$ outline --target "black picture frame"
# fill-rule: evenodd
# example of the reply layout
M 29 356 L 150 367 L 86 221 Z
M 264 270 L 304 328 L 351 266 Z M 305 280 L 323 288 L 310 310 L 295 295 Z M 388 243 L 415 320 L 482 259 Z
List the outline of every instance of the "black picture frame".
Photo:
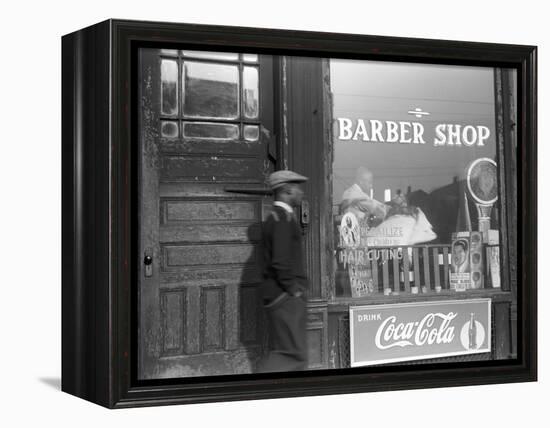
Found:
M 118 20 L 109 20 L 62 37 L 62 390 L 106 407 L 113 408 L 284 397 L 535 381 L 537 374 L 537 48 L 530 46 L 248 28 Z M 510 360 L 376 367 L 270 374 L 238 375 L 139 383 L 134 375 L 136 327 L 134 308 L 132 248 L 135 244 L 134 222 L 135 208 L 135 171 L 132 165 L 135 148 L 132 144 L 132 112 L 138 108 L 135 89 L 132 84 L 133 48 L 159 43 L 180 44 L 205 50 L 239 50 L 262 53 L 464 65 L 479 65 L 517 69 L 518 142 L 516 151 L 510 146 L 504 174 L 511 192 L 507 202 L 512 205 L 517 194 L 517 218 L 509 218 L 508 235 L 510 254 L 517 254 L 517 260 L 510 259 L 504 269 L 517 290 L 517 359 Z

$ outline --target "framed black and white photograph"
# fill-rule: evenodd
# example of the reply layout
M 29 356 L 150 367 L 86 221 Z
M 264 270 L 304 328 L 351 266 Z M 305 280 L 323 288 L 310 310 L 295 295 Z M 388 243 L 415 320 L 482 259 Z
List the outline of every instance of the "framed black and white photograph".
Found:
M 108 407 L 120 407 L 527 381 L 536 380 L 536 47 L 529 46 L 111 20 L 63 37 L 63 390 Z

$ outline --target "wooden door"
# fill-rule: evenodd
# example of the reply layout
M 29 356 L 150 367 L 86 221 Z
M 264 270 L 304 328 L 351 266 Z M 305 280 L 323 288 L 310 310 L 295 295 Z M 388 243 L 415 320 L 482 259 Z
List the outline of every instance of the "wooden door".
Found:
M 260 279 L 259 252 L 263 206 L 271 201 L 266 196 L 226 191 L 230 188 L 261 187 L 273 167 L 268 155 L 273 150 L 273 67 L 271 57 L 173 50 L 141 49 L 139 56 L 139 255 L 139 308 L 138 379 L 150 379 L 244 373 L 253 372 L 265 340 L 263 315 L 258 292 Z

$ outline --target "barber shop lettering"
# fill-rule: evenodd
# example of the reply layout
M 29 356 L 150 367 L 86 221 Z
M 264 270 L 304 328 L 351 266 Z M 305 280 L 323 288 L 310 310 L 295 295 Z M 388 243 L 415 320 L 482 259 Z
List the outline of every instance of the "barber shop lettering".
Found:
M 350 118 L 338 118 L 339 140 L 346 141 L 357 141 L 387 143 L 416 144 L 427 144 L 424 138 L 425 129 L 423 124 L 418 122 L 369 120 L 357 119 L 355 125 Z M 490 129 L 486 126 L 477 125 L 443 124 L 437 124 L 434 129 L 435 136 L 432 143 L 435 147 L 446 146 L 484 146 L 490 135 Z

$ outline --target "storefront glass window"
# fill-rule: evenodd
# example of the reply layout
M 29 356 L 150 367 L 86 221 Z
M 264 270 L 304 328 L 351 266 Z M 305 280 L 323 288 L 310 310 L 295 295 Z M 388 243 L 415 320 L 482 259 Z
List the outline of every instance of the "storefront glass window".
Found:
M 199 51 L 182 51 L 182 54 L 187 57 L 206 59 L 221 60 L 234 61 L 238 60 L 238 54 L 236 53 L 217 52 Z
M 172 49 L 161 49 L 160 52 L 162 55 L 171 56 L 177 56 L 178 54 L 178 50 Z
M 248 62 L 258 62 L 258 55 L 256 54 L 243 54 L 242 57 L 243 57 L 243 61 Z
M 178 136 L 178 123 L 174 121 L 162 121 L 161 124 L 161 133 L 162 137 L 169 138 L 177 138 Z
M 360 297 L 372 294 L 429 293 L 498 286 L 499 211 L 497 174 L 498 162 L 495 123 L 494 69 L 488 68 L 340 60 L 332 60 L 330 69 L 334 124 L 333 205 L 336 295 Z
M 259 56 L 252 54 L 238 54 L 218 52 L 165 50 L 161 50 L 160 65 L 161 76 L 160 83 L 160 135 L 164 138 L 178 138 L 224 140 L 242 140 L 252 142 L 259 141 L 260 101 L 260 91 Z
M 163 59 L 161 62 L 161 83 L 162 87 L 161 94 L 162 114 L 172 116 L 178 114 L 178 68 L 177 61 L 173 60 Z
M 249 119 L 254 119 L 258 117 L 259 111 L 259 85 L 258 67 L 244 67 L 243 74 L 243 92 L 244 112 L 244 116 Z
M 259 138 L 259 127 L 255 125 L 245 125 L 244 128 L 244 136 L 245 140 L 250 141 L 257 141 Z
M 184 104 L 183 111 L 185 116 L 191 117 L 235 119 L 239 117 L 239 70 L 237 65 L 228 65 L 186 61 L 184 64 L 184 83 L 183 94 Z
M 235 140 L 239 138 L 239 129 L 238 125 L 230 124 L 202 123 L 200 122 L 186 122 L 184 125 L 184 136 L 189 138 L 206 139 L 218 139 Z

